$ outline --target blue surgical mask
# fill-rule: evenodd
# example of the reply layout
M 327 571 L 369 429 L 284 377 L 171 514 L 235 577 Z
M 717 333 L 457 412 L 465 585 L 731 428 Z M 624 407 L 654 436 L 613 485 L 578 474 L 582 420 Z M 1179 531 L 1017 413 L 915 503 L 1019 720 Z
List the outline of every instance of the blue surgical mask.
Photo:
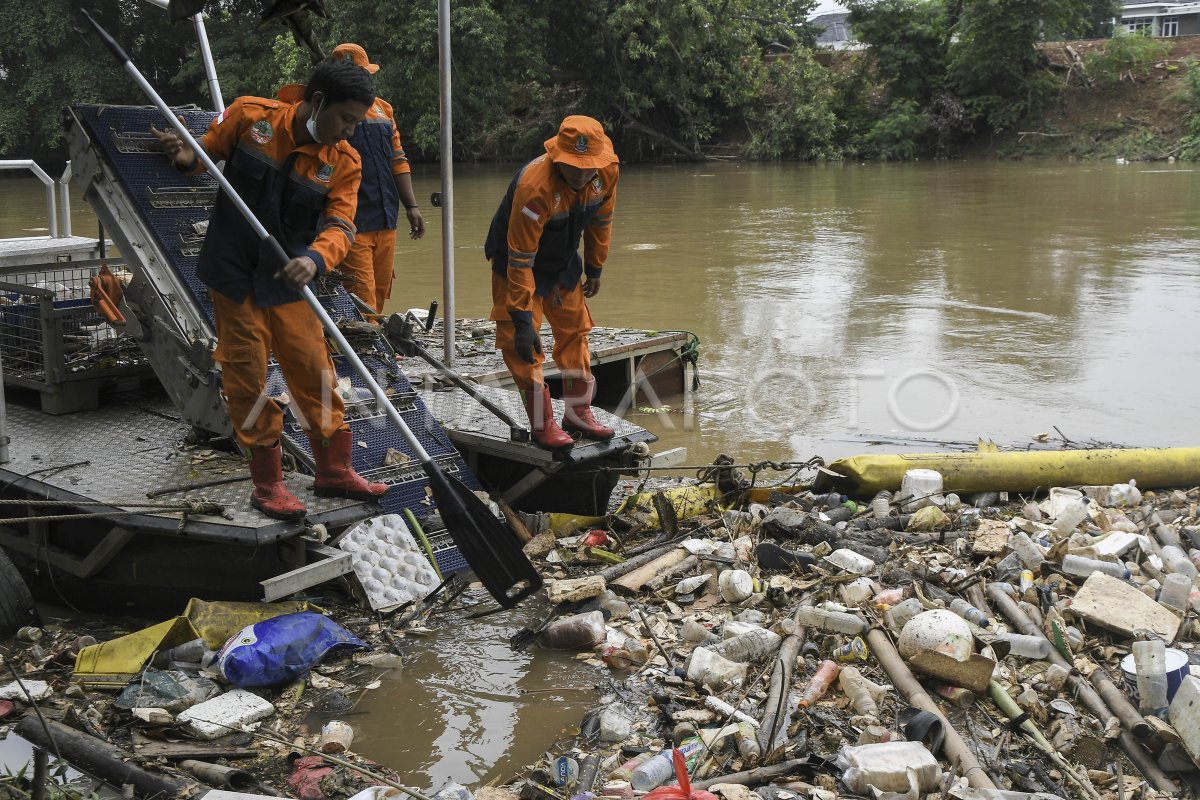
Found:
M 305 124 L 309 135 L 318 143 L 323 143 L 320 139 L 317 133 L 316 118 L 324 106 L 325 102 L 324 96 L 319 106 L 314 110 Z

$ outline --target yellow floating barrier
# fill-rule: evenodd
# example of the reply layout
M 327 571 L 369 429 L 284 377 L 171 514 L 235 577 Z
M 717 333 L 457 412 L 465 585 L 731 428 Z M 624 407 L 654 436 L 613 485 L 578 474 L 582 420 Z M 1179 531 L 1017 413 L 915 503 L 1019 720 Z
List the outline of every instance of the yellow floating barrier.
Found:
M 826 468 L 842 477 L 836 477 L 821 471 L 816 481 L 815 491 L 837 490 L 851 495 L 866 496 L 882 490 L 897 490 L 906 471 L 913 469 L 929 469 L 941 472 L 946 491 L 963 492 L 1003 491 L 1026 492 L 1058 486 L 1110 485 L 1136 479 L 1139 488 L 1200 486 L 1200 447 L 1153 449 L 1110 449 L 1046 451 L 863 455 L 837 460 Z

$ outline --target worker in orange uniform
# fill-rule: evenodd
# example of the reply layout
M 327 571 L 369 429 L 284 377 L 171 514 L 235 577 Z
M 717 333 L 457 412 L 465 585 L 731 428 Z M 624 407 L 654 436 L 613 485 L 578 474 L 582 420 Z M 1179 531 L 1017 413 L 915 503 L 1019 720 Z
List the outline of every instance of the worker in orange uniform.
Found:
M 299 290 L 346 255 L 355 237 L 354 217 L 361 172 L 359 155 L 345 141 L 367 114 L 375 95 L 370 75 L 350 63 L 320 65 L 310 78 L 302 101 L 296 104 L 256 97 L 240 97 L 212 122 L 200 144 L 214 161 L 226 160 L 224 175 L 291 258 L 283 265 L 274 262 L 251 227 L 224 192 L 218 196 L 198 261 L 197 275 L 211 291 L 218 340 L 214 358 L 221 364 L 223 388 L 238 441 L 249 450 L 253 506 L 274 519 L 297 519 L 307 510 L 283 483 L 281 464 L 282 408 L 265 393 L 269 355 L 273 352 L 286 380 L 293 410 L 311 442 L 316 467 L 315 494 L 375 500 L 387 491 L 387 485 L 368 482 L 351 467 L 351 433 L 343 418 L 343 403 L 336 389 L 336 375 L 318 318 L 304 300 Z M 151 128 L 178 169 L 190 174 L 203 169 L 194 151 L 173 132 Z
M 617 156 L 599 121 L 585 116 L 568 116 L 555 136 L 545 142 L 546 152 L 519 170 L 492 220 L 485 244 L 485 255 L 492 264 L 492 320 L 496 321 L 497 344 L 521 394 L 536 442 L 549 449 L 567 449 L 575 443 L 569 431 L 600 441 L 612 439 L 614 431 L 596 421 L 591 406 L 596 384 L 591 374 L 588 332 L 594 327 L 586 301 L 600 291 L 602 269 L 608 256 L 619 169 Z M 543 380 L 543 349 L 538 332 L 544 316 L 550 324 L 554 340 L 553 358 L 562 373 L 565 410 L 562 427 L 554 420 L 549 391 Z M 578 253 L 581 237 L 585 246 L 582 259 Z
M 349 253 L 337 268 L 350 276 L 345 287 L 377 312 L 382 312 L 384 303 L 390 298 L 395 275 L 393 266 L 399 205 L 404 205 L 411 239 L 421 239 L 425 232 L 425 224 L 411 183 L 411 168 L 402 145 L 391 104 L 376 96 L 363 122 L 348 140 L 362 159 L 362 172 L 355 223 L 357 234 Z M 334 48 L 329 61 L 352 63 L 373 75 L 380 69 L 379 65 L 371 63 L 364 48 L 355 43 L 343 43 Z M 289 102 L 299 102 L 305 87 L 299 84 L 290 84 L 280 89 L 277 96 Z

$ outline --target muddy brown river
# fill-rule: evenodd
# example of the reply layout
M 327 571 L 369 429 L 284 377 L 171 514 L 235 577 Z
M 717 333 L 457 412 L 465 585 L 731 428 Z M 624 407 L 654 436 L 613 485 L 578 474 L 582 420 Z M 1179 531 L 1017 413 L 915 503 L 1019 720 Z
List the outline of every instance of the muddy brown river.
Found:
M 610 260 L 592 311 L 598 325 L 693 331 L 700 339 L 700 389 L 690 410 L 670 398 L 671 412 L 634 414 L 637 422 L 662 437 L 658 447 L 687 446 L 691 463 L 704 463 L 723 451 L 741 460 L 792 460 L 931 447 L 918 441 L 1026 443 L 1040 433 L 1130 445 L 1195 445 L 1200 337 L 1200 174 L 1189 165 L 1088 163 L 964 163 L 777 165 L 629 166 L 622 175 Z M 503 641 L 525 621 L 520 613 L 453 627 L 413 644 L 404 674 L 367 695 L 351 722 L 360 730 L 355 749 L 429 786 L 451 776 L 468 784 L 511 773 L 576 725 L 594 695 L 578 690 L 603 678 L 566 655 L 511 652 Z M 488 221 L 516 166 L 458 166 L 455 171 L 458 316 L 485 316 L 491 303 L 481 247 Z M 427 202 L 437 183 L 436 169 L 420 167 L 414 180 L 431 230 L 423 242 L 400 241 L 391 311 L 426 305 L 441 294 L 440 213 Z M 26 235 L 45 225 L 41 187 L 30 180 L 0 181 L 0 236 Z M 75 232 L 92 234 L 95 221 L 76 197 Z

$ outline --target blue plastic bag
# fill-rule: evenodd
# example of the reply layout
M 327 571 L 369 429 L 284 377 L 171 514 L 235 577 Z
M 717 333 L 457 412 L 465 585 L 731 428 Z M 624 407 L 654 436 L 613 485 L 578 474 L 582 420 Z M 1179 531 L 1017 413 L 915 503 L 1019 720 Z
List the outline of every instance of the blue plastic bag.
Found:
M 366 644 L 332 620 L 318 613 L 307 611 L 284 615 L 249 625 L 228 640 L 217 655 L 217 665 L 226 680 L 238 687 L 263 687 L 288 683 L 305 674 L 333 648 L 372 649 Z

